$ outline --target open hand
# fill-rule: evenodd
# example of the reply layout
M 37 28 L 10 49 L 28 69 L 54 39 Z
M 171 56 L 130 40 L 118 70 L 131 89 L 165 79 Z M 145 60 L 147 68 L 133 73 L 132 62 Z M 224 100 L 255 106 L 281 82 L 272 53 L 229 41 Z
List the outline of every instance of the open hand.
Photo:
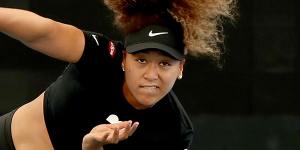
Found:
M 92 129 L 90 133 L 86 134 L 83 139 L 82 145 L 82 149 L 85 150 L 103 150 L 103 145 L 110 144 L 116 144 L 120 141 L 126 140 L 129 137 L 135 132 L 139 124 L 138 122 L 132 123 L 132 121 L 123 121 L 118 123 L 112 124 L 102 124 L 97 126 Z

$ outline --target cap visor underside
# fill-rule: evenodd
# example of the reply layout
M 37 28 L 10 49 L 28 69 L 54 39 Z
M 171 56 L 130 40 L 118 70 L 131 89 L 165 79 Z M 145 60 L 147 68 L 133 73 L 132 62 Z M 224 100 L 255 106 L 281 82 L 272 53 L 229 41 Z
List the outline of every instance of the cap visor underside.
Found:
M 181 60 L 184 58 L 184 55 L 180 54 L 179 52 L 172 48 L 166 45 L 158 43 L 154 43 L 152 42 L 150 43 L 142 43 L 131 45 L 126 47 L 126 51 L 129 53 L 133 53 L 141 51 L 147 49 L 157 49 L 167 53 L 176 59 Z

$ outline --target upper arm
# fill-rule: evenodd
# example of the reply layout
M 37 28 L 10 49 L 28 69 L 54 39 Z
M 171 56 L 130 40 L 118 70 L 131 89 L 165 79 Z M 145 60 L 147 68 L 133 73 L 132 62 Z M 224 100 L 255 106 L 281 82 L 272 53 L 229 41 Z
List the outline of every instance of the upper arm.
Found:
M 73 26 L 54 21 L 48 18 L 45 22 L 45 27 L 41 29 L 45 32 L 41 37 L 38 37 L 31 41 L 22 41 L 23 43 L 31 48 L 36 50 L 51 57 L 64 61 L 70 62 L 72 63 L 77 62 L 80 58 L 82 54 L 84 49 L 85 41 L 83 33 L 81 30 Z
M 78 61 L 82 54 L 84 45 L 84 36 L 81 30 L 73 26 L 57 22 L 48 18 L 43 17 L 29 11 L 18 9 L 4 8 L 0 8 L 0 32 L 8 35 L 9 36 L 22 42 L 29 47 L 42 53 L 61 60 L 70 62 L 74 62 Z

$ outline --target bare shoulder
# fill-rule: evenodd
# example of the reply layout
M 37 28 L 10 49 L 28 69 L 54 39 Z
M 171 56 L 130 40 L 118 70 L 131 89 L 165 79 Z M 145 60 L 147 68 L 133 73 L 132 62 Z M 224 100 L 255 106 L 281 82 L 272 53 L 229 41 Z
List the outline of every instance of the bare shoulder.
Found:
M 14 144 L 17 150 L 18 149 L 27 150 L 31 149 L 35 149 L 52 150 L 53 149 L 45 124 L 43 112 L 43 105 L 44 93 L 41 94 L 41 95 L 34 100 L 24 105 L 17 110 L 14 115 L 12 122 L 12 135 Z

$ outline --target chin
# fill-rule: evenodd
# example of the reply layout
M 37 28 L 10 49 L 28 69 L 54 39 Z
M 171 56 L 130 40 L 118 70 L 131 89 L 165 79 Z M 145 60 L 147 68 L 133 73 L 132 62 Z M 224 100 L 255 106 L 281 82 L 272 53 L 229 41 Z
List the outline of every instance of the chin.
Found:
M 152 98 L 146 97 L 140 97 L 139 96 L 138 101 L 140 104 L 141 105 L 145 108 L 151 108 L 152 107 L 159 101 L 157 97 L 150 97 Z

